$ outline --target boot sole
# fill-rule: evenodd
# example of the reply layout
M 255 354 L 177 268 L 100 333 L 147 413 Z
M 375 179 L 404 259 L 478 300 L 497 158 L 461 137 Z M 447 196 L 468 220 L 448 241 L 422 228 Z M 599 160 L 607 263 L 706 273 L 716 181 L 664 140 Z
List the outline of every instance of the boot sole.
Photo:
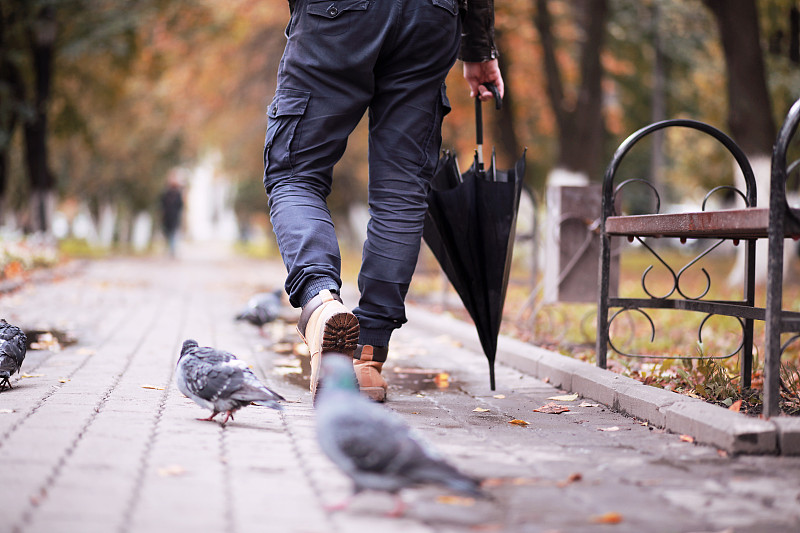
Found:
M 387 391 L 382 387 L 360 387 L 360 392 L 366 396 L 373 401 L 380 403 L 384 403 L 386 401 Z
M 320 347 L 320 358 L 324 357 L 327 353 L 340 353 L 348 356 L 353 357 L 358 341 L 360 328 L 357 317 L 350 312 L 339 312 L 332 315 L 325 320 Z M 312 404 L 316 406 L 316 401 L 319 393 L 322 388 L 322 382 L 317 374 L 316 382 L 311 384 L 312 400 Z
M 353 357 L 358 341 L 360 328 L 357 318 L 351 313 L 343 313 L 334 314 L 326 321 L 321 344 L 321 352 L 338 352 Z

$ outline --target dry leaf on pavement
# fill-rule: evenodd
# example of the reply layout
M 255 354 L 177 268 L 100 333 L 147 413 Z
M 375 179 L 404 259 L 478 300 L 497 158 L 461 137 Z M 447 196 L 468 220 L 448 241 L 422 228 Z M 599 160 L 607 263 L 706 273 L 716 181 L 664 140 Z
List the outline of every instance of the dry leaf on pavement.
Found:
M 579 407 L 599 407 L 600 405 L 601 404 L 589 402 L 588 401 L 584 401 L 579 404 Z
M 616 512 L 608 512 L 601 515 L 591 517 L 591 522 L 599 524 L 618 524 L 622 522 L 623 518 L 621 514 Z
M 529 425 L 530 424 L 526 421 L 518 419 L 515 419 L 508 422 L 511 424 L 525 426 Z
M 558 414 L 570 411 L 568 407 L 561 405 L 559 405 L 554 402 L 551 402 L 532 411 L 537 412 L 548 414 Z
M 480 407 L 475 407 L 477 408 L 473 409 L 473 412 L 477 412 L 481 413 L 485 412 L 489 412 L 489 409 L 482 408 Z
M 693 443 L 695 439 L 692 436 L 683 434 L 685 435 L 680 435 L 679 439 L 684 442 Z
M 154 385 L 145 384 L 141 385 L 141 388 L 155 390 L 165 390 L 165 388 L 156 386 Z
M 160 477 L 173 477 L 182 475 L 186 473 L 186 469 L 179 465 L 170 465 L 165 467 L 159 468 L 157 472 Z
M 464 506 L 471 506 L 475 504 L 475 498 L 453 495 L 442 495 L 437 497 L 437 502 L 442 504 Z
M 575 482 L 582 480 L 582 474 L 576 472 L 571 474 L 564 480 L 557 483 L 557 487 L 564 487 L 569 485 Z
M 613 427 L 598 428 L 599 431 L 612 432 L 618 431 L 621 429 L 617 426 L 611 426 Z
M 579 396 L 577 393 L 573 393 L 575 394 L 558 395 L 547 398 L 549 400 L 560 401 L 564 401 L 569 402 L 577 400 Z
M 496 394 L 498 395 L 494 395 L 493 398 L 498 399 L 504 399 L 506 396 L 502 394 Z

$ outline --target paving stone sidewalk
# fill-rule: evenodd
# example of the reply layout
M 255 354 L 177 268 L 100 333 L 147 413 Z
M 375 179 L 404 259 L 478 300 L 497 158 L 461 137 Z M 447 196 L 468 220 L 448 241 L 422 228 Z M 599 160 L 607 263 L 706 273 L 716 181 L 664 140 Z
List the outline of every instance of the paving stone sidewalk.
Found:
M 713 447 L 690 443 L 584 398 L 551 400 L 565 392 L 502 363 L 497 369 L 497 391 L 489 391 L 485 358 L 457 331 L 440 331 L 412 320 L 394 337 L 387 372 L 391 386 L 388 408 L 393 409 L 462 470 L 485 478 L 492 501 L 471 501 L 432 486 L 403 492 L 410 508 L 402 519 L 383 516 L 394 504 L 386 495 L 364 494 L 345 512 L 327 512 L 324 507 L 346 497 L 350 484 L 317 449 L 310 395 L 303 386 L 306 359 L 291 352 L 298 339 L 290 324 L 270 326 L 262 336 L 254 326 L 232 320 L 250 294 L 282 284 L 283 267 L 276 263 L 194 253 L 177 260 L 121 258 L 90 262 L 63 279 L 30 284 L 0 297 L 0 316 L 29 330 L 65 332 L 75 338 L 72 344 L 61 338 L 61 351 L 31 350 L 13 389 L 0 394 L 0 532 L 320 532 L 674 532 L 800 532 L 800 457 L 732 456 Z M 283 413 L 254 405 L 241 410 L 227 426 L 195 419 L 209 414 L 181 395 L 173 381 L 179 347 L 186 337 L 230 351 L 249 362 L 265 382 L 288 399 Z M 570 410 L 556 415 L 533 411 L 552 401 Z M 514 419 L 529 422 L 527 426 L 508 423 Z

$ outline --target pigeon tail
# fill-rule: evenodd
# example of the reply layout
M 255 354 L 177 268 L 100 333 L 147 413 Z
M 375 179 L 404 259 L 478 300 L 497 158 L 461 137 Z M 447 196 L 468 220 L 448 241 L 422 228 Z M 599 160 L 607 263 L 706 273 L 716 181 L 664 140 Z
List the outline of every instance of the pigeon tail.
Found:
M 263 401 L 255 401 L 251 403 L 260 406 L 268 407 L 276 410 L 283 411 L 283 406 L 274 400 L 267 400 Z
M 490 499 L 489 495 L 480 488 L 481 480 L 466 475 L 450 464 L 433 458 L 429 461 L 421 461 L 412 477 L 417 482 L 422 482 L 437 483 L 447 487 L 452 490 L 463 494 L 483 499 Z

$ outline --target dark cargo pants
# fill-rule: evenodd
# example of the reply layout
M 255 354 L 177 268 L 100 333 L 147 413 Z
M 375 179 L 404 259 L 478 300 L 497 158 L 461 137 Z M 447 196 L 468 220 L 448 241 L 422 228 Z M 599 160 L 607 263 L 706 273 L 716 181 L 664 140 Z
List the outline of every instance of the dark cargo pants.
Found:
M 293 306 L 301 306 L 323 289 L 340 289 L 340 251 L 326 200 L 331 189 L 332 169 L 345 151 L 347 139 L 368 108 L 369 112 L 369 220 L 358 281 L 361 298 L 354 311 L 361 325 L 360 343 L 387 346 L 392 331 L 406 322 L 404 301 L 419 253 L 429 182 L 436 166 L 441 145 L 441 122 L 449 109 L 443 81 L 455 61 L 459 44 L 458 0 L 297 0 L 286 34 L 288 40 L 279 68 L 276 94 L 269 107 L 264 153 L 264 185 L 269 196 L 270 216 L 287 272 L 286 288 Z

